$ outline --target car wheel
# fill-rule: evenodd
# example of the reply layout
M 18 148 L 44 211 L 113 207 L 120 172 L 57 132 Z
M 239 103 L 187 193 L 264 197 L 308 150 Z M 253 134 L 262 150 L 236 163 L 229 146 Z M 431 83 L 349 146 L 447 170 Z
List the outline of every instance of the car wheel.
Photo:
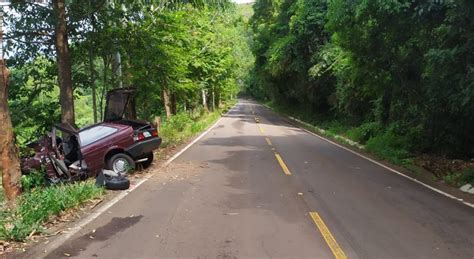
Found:
M 122 176 L 113 176 L 115 177 L 111 177 L 105 180 L 105 188 L 111 190 L 125 190 L 129 188 L 130 186 L 130 182 L 126 177 Z
M 147 160 L 139 163 L 142 169 L 146 169 L 152 164 L 154 156 L 153 152 L 150 152 L 150 153 L 146 155 Z
M 135 169 L 135 163 L 133 159 L 128 155 L 124 153 L 120 153 L 113 155 L 107 162 L 107 169 L 112 170 L 117 173 L 126 173 L 130 171 L 131 170 Z

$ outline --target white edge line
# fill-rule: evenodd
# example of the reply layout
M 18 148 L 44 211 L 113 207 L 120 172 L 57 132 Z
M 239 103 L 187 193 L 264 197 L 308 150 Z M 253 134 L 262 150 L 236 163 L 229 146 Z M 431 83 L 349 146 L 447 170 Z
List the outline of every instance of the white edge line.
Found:
M 97 218 L 103 213 L 141 185 L 152 177 L 155 174 L 149 174 L 137 182 L 133 187 L 126 191 L 119 194 L 111 200 L 106 203 L 90 214 L 85 218 L 81 220 L 73 227 L 68 229 L 67 233 L 57 236 L 55 240 L 49 243 L 43 250 L 44 254 L 42 255 L 45 256 L 59 247 L 63 244 L 70 238 L 80 231 L 83 227 L 90 223 Z M 177 153 L 170 158 L 157 169 L 160 169 L 167 166 L 198 141 L 213 129 L 217 126 L 218 123 L 222 120 L 223 116 L 221 116 L 212 126 L 202 133 L 186 146 Z
M 359 153 L 339 144 L 333 141 L 319 135 L 304 128 L 294 124 L 295 123 L 291 123 L 291 124 L 296 126 L 301 129 L 310 134 L 326 141 L 336 146 L 352 153 L 373 163 L 390 171 L 408 179 L 436 192 L 447 197 L 458 201 L 472 208 L 474 208 L 474 204 L 473 204 L 462 199 L 445 192 L 416 179 L 400 172 L 379 162 L 374 160 Z M 264 107 L 268 108 L 269 107 L 263 106 Z

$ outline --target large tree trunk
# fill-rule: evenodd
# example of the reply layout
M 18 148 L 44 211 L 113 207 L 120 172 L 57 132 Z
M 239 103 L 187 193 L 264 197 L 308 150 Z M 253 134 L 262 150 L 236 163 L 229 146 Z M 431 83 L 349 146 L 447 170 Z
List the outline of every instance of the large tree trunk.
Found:
M 171 107 L 170 96 L 169 89 L 165 88 L 163 88 L 162 93 L 163 104 L 165 109 L 166 117 L 169 119 L 171 116 Z
M 57 54 L 58 72 L 60 91 L 61 117 L 61 122 L 66 123 L 75 124 L 74 106 L 73 95 L 72 74 L 71 76 L 72 71 L 69 52 L 67 34 L 66 25 L 65 0 L 53 0 L 53 8 L 56 20 L 55 33 L 55 45 Z
M 21 178 L 20 163 L 17 149 L 14 142 L 14 138 L 13 129 L 9 112 L 8 101 L 8 83 L 9 72 L 5 65 L 4 61 L 0 58 L 0 126 L 0 170 L 2 174 L 2 183 L 5 195 L 10 204 L 14 204 L 13 202 L 21 192 L 20 180 Z

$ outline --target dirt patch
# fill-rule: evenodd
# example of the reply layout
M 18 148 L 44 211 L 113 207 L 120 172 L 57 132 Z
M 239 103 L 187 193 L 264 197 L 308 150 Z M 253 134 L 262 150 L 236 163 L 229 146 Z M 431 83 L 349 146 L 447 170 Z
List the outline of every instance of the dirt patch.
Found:
M 415 164 L 429 171 L 433 174 L 439 179 L 442 179 L 449 174 L 462 172 L 469 169 L 474 169 L 474 161 L 472 160 L 468 161 L 456 159 L 449 159 L 445 157 L 429 155 L 424 155 L 420 156 L 415 159 Z

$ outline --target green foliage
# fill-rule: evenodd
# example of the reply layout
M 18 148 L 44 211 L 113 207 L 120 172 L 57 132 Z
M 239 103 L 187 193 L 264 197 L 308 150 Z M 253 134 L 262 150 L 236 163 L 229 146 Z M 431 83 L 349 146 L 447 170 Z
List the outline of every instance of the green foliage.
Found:
M 405 145 L 400 155 L 390 152 L 398 157 L 406 152 L 417 153 L 423 152 L 438 153 L 464 158 L 471 158 L 474 154 L 474 115 L 473 55 L 474 29 L 474 1 L 406 1 L 358 0 L 354 1 L 338 0 L 331 1 L 319 0 L 273 1 L 257 0 L 254 6 L 254 14 L 250 21 L 254 32 L 252 49 L 256 59 L 251 83 L 247 88 L 248 92 L 258 98 L 273 101 L 288 106 L 297 107 L 312 121 L 311 117 L 323 118 L 318 120 L 318 125 L 329 124 L 324 121 L 340 121 L 353 129 L 346 133 L 350 138 L 363 142 L 372 140 L 372 145 L 381 145 L 383 140 L 394 142 L 398 138 L 413 141 Z M 395 132 L 389 128 L 394 124 L 400 125 Z M 336 127 L 335 132 L 342 131 Z
M 37 187 L 41 187 L 45 186 L 46 182 L 44 170 L 32 170 L 26 175 L 22 175 L 21 180 L 21 184 L 23 192 L 28 192 L 32 190 Z
M 160 135 L 163 139 L 163 143 L 162 146 L 165 147 L 171 144 L 176 145 L 181 143 L 194 136 L 208 127 L 217 120 L 220 116 L 220 110 L 210 113 L 198 111 L 191 114 L 184 112 L 178 114 L 174 116 L 169 120 L 164 123 L 160 129 Z
M 462 184 L 466 184 L 468 183 L 474 186 L 474 168 L 468 168 L 461 172 L 461 176 L 460 183 Z
M 96 186 L 93 181 L 89 181 L 72 184 L 42 188 L 37 188 L 20 196 L 17 205 L 15 209 L 2 211 L 0 215 L 0 240 L 7 240 L 23 241 L 30 233 L 42 231 L 42 224 L 52 216 L 57 215 L 66 210 L 80 205 L 89 200 L 103 195 L 103 189 Z
M 382 159 L 387 160 L 395 164 L 402 165 L 410 163 L 409 157 L 410 157 L 407 147 L 409 146 L 407 138 L 400 136 L 397 132 L 395 127 L 391 126 L 384 132 L 369 139 L 368 140 L 365 146 L 368 151 L 374 153 L 378 158 Z
M 364 145 L 367 141 L 373 137 L 377 136 L 381 131 L 382 127 L 381 127 L 380 123 L 376 122 L 369 122 L 359 125 L 361 126 L 355 127 L 346 132 L 345 134 L 351 139 Z

